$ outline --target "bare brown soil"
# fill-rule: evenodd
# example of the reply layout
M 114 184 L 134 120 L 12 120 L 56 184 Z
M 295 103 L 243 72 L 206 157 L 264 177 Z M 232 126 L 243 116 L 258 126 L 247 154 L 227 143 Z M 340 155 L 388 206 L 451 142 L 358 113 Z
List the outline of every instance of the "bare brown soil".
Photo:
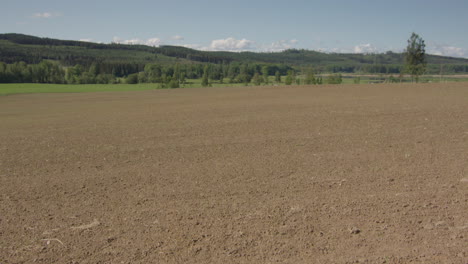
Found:
M 260 87 L 185 89 L 110 93 L 17 95 L 0 97 L 0 263 L 352 263 L 468 263 L 468 83 L 449 84 L 283 87 Z

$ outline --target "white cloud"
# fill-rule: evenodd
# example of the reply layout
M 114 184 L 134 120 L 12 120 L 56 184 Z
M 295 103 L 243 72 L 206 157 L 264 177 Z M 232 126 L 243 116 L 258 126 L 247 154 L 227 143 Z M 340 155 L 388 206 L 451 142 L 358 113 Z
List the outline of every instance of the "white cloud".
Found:
M 299 42 L 295 39 L 289 40 L 282 40 L 278 41 L 268 44 L 259 44 L 253 41 L 245 39 L 236 39 L 231 37 L 224 39 L 213 40 L 209 46 L 205 46 L 198 44 L 185 44 L 181 46 L 193 49 L 205 51 L 231 51 L 235 52 L 246 51 L 269 52 L 276 52 L 281 51 L 292 48 Z
M 62 14 L 60 13 L 44 12 L 38 12 L 40 13 L 35 13 L 31 16 L 34 18 L 42 18 L 46 19 L 56 17 L 62 16 Z
M 144 44 L 144 41 L 138 38 L 125 40 L 118 37 L 113 37 L 113 41 L 112 42 L 120 44 Z
M 121 43 L 122 39 L 121 39 L 118 37 L 114 36 L 112 42 L 113 43 Z
M 294 39 L 290 40 L 283 40 L 277 41 L 267 45 L 263 45 L 259 48 L 261 51 L 272 52 L 277 52 L 293 48 L 299 42 L 297 39 Z
M 353 49 L 354 53 L 361 53 L 366 54 L 373 53 L 377 52 L 377 48 L 376 48 L 372 45 L 369 43 L 365 44 L 363 44 L 355 46 Z
M 145 44 L 145 41 L 142 40 L 138 38 L 136 38 L 134 39 L 124 40 L 123 44 L 137 45 L 138 44 Z
M 179 41 L 182 40 L 184 40 L 184 37 L 179 35 L 175 35 L 171 37 L 171 39 Z
M 296 47 L 294 46 L 300 42 L 296 39 L 286 40 L 281 40 L 268 44 L 258 44 L 254 41 L 249 40 L 244 38 L 240 39 L 229 37 L 230 38 L 212 40 L 209 45 L 195 44 L 175 44 L 180 46 L 203 51 L 231 51 L 235 52 L 246 51 L 275 52 L 281 51 Z M 115 36 L 112 41 L 114 43 L 135 45 L 138 44 L 152 46 L 159 46 L 164 44 L 164 41 L 159 38 L 151 38 L 146 40 L 138 38 L 130 39 L 125 39 Z M 173 35 L 170 40 L 183 40 L 184 37 L 177 35 Z M 84 39 L 81 41 L 91 41 L 91 39 Z
M 145 44 L 151 46 L 158 46 L 162 43 L 161 39 L 157 38 L 151 38 L 147 40 Z
M 350 53 L 349 49 L 343 48 L 331 48 L 329 51 L 329 52 L 334 53 Z
M 147 40 L 144 40 L 137 38 L 125 40 L 118 37 L 113 37 L 113 38 L 112 42 L 115 43 L 121 44 L 136 45 L 140 45 L 157 46 L 161 45 L 162 42 L 161 39 L 157 38 L 151 38 Z
M 204 50 L 208 50 L 208 47 L 205 47 L 199 44 L 186 44 L 182 45 L 182 47 L 191 48 L 189 49 Z
M 89 38 L 84 38 L 86 39 L 79 39 L 79 41 L 88 42 L 92 42 L 93 40 Z
M 190 45 L 184 45 L 184 46 L 201 50 L 227 51 L 252 51 L 271 52 L 275 52 L 293 48 L 299 42 L 297 39 L 285 40 L 281 40 L 268 44 L 259 44 L 254 41 L 249 40 L 245 39 L 236 39 L 232 37 L 228 37 L 230 38 L 213 40 L 209 46 L 205 47 L 198 45 L 194 44 Z
M 213 40 L 210 45 L 209 49 L 217 51 L 243 51 L 250 50 L 254 48 L 253 45 L 256 43 L 254 42 L 246 39 L 242 39 L 238 40 L 234 38 L 231 37 L 224 39 Z
M 43 12 L 45 13 L 35 13 L 33 16 L 33 17 L 38 18 L 48 18 L 52 17 L 52 14 L 47 12 Z
M 459 57 L 468 58 L 468 50 L 463 48 L 447 45 L 433 44 L 435 45 L 430 45 L 427 50 L 427 53 L 437 55 L 455 57 Z

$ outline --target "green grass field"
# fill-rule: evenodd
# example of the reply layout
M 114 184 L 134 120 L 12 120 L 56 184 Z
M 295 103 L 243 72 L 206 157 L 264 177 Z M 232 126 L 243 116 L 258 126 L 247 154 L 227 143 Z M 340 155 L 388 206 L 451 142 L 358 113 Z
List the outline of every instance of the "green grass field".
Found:
M 12 83 L 10 84 L 0 84 L 0 96 L 4 95 L 34 93 L 72 93 L 95 92 L 118 91 L 134 91 L 158 89 L 163 89 L 162 84 L 155 83 L 133 84 L 75 84 L 71 85 L 67 84 L 48 84 L 26 83 Z M 188 79 L 185 84 L 181 84 L 181 88 L 202 88 L 201 79 Z M 246 84 L 238 83 L 234 84 L 226 83 L 221 83 L 218 81 L 211 83 L 211 87 L 221 87 L 244 86 Z
M 148 83 L 142 84 L 82 84 L 78 85 L 58 84 L 14 83 L 12 84 L 0 84 L 0 96 L 15 94 L 40 93 L 72 93 L 95 92 L 118 91 L 134 91 L 158 89 L 162 89 L 161 84 Z M 458 82 L 463 81 L 467 82 L 468 78 L 452 77 L 445 76 L 444 78 L 430 77 L 421 77 L 420 82 Z M 361 76 L 359 84 L 380 83 L 384 82 L 385 78 L 377 76 Z M 185 84 L 181 84 L 180 88 L 202 88 L 201 79 L 187 79 Z M 211 82 L 210 87 L 226 87 L 245 86 L 245 83 L 228 83 L 228 79 L 226 78 L 223 83 L 216 81 Z M 353 84 L 356 76 L 343 76 L 343 80 L 342 84 Z M 268 85 L 275 85 L 274 79 L 271 75 Z M 283 83 L 279 85 L 284 85 L 285 77 L 282 77 Z M 326 83 L 326 76 L 323 76 L 324 83 Z M 255 85 L 249 82 L 248 86 L 253 86 Z M 302 80 L 303 76 L 297 76 Z
M 15 94 L 40 93 L 72 93 L 95 92 L 120 91 L 136 91 L 158 89 L 164 89 L 161 85 L 156 83 L 134 84 L 82 84 L 78 85 L 60 84 L 48 84 L 26 83 L 13 83 L 11 84 L 0 84 L 0 96 Z M 181 85 L 181 88 L 202 88 L 201 79 L 195 79 L 193 80 L 187 80 L 186 84 Z M 245 86 L 245 84 L 234 84 L 214 82 L 210 85 L 213 87 Z
M 0 84 L 0 95 L 18 94 L 27 93 L 72 93 L 93 92 L 116 91 L 132 91 L 145 90 L 158 89 L 160 86 L 157 84 L 87 84 L 79 85 L 57 84 L 46 84 L 14 83 L 12 84 Z

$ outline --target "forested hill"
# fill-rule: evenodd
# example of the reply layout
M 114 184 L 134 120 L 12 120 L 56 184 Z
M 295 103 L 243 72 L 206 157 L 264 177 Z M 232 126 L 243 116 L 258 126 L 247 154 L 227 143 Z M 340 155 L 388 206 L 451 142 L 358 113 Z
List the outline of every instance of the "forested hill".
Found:
M 69 66 L 80 64 L 85 66 L 96 62 L 103 63 L 133 63 L 137 64 L 158 63 L 163 65 L 199 63 L 213 63 L 217 64 L 234 62 L 245 63 L 283 64 L 295 67 L 318 67 L 325 71 L 342 72 L 370 71 L 366 70 L 366 66 L 386 65 L 387 72 L 397 72 L 403 62 L 403 54 L 390 52 L 379 54 L 352 54 L 324 53 L 315 51 L 290 49 L 282 52 L 261 53 L 255 52 L 238 52 L 202 51 L 176 46 L 170 46 L 152 47 L 143 45 L 107 44 L 78 41 L 52 39 L 12 33 L 13 34 L 0 34 L 0 61 L 8 63 L 23 61 L 27 63 L 34 64 L 46 59 L 59 61 L 62 65 Z M 458 70 L 454 68 L 455 72 L 466 72 L 465 65 L 468 65 L 468 59 L 428 55 L 428 64 L 435 68 L 439 64 L 459 65 Z
M 163 54 L 179 58 L 196 59 L 203 56 L 220 59 L 226 61 L 254 62 L 271 63 L 281 63 L 288 64 L 292 66 L 304 66 L 325 65 L 338 64 L 342 65 L 375 64 L 403 64 L 403 54 L 399 53 L 389 52 L 377 54 L 333 53 L 327 53 L 302 49 L 290 49 L 280 52 L 237 52 L 215 51 L 199 51 L 183 47 L 171 46 L 163 46 L 157 49 Z M 468 64 L 468 59 L 432 55 L 428 55 L 428 64 Z

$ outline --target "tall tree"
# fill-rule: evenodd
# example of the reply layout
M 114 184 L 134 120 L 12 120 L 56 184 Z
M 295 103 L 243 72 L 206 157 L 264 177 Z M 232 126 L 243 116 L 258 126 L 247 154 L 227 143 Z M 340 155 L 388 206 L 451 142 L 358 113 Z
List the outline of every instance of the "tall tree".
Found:
M 263 82 L 263 79 L 257 71 L 252 78 L 251 81 L 251 82 L 258 86 Z
M 291 69 L 290 71 L 289 69 L 288 74 L 286 77 L 285 83 L 286 85 L 290 85 L 292 84 L 294 79 L 295 79 L 294 73 Z
M 316 84 L 316 81 L 315 76 L 312 70 L 309 70 L 307 73 L 306 77 L 304 82 L 306 82 L 304 83 L 308 85 L 315 84 Z
M 420 75 L 424 74 L 426 67 L 425 44 L 424 40 L 417 34 L 413 32 L 411 36 L 408 40 L 408 45 L 406 49 L 405 55 L 405 59 L 406 69 L 409 74 L 411 74 L 412 80 L 418 81 Z
M 207 64 L 204 69 L 203 78 L 202 76 L 202 81 L 201 85 L 204 87 L 208 86 L 209 84 L 208 76 L 209 74 L 209 67 Z
M 276 71 L 275 76 L 275 82 L 277 83 L 281 83 L 281 75 L 279 71 Z
M 269 82 L 268 78 L 269 76 L 269 67 L 267 66 L 263 66 L 262 69 L 262 74 L 264 81 L 265 84 L 268 84 Z

